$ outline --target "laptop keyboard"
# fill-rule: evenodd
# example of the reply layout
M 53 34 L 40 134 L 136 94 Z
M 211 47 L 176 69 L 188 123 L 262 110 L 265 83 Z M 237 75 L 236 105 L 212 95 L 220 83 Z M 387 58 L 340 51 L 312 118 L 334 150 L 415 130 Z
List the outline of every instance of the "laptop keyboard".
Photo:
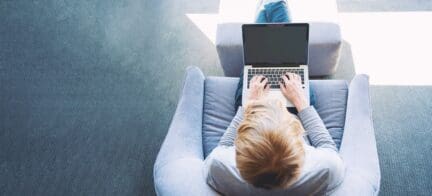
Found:
M 261 68 L 257 69 L 251 68 L 252 69 L 248 69 L 248 81 L 247 86 L 249 89 L 249 85 L 250 81 L 254 75 L 262 75 L 268 79 L 268 83 L 270 86 L 270 88 L 275 89 L 275 88 L 279 89 L 280 87 L 278 81 L 282 81 L 281 77 L 284 73 L 288 72 L 297 74 L 297 75 L 301 76 L 302 84 L 303 86 L 304 84 L 304 69 L 298 68 Z

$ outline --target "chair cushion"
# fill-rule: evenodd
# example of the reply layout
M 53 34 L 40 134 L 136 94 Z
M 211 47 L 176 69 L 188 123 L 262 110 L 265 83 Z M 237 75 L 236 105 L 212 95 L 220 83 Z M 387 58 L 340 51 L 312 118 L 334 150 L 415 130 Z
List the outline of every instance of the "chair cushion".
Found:
M 237 78 L 223 77 L 207 77 L 205 83 L 204 101 L 203 126 L 202 134 L 204 154 L 205 158 L 216 147 L 221 137 L 230 123 L 235 114 L 234 103 L 235 102 L 234 97 L 239 79 Z M 338 80 L 311 80 L 310 85 L 315 95 L 315 104 L 314 106 L 328 129 L 338 148 L 339 148 L 343 134 L 346 106 L 348 91 L 348 86 L 346 81 Z
M 315 95 L 315 102 L 314 106 L 322 119 L 325 125 L 336 144 L 337 148 L 339 149 L 342 139 L 345 122 L 347 101 L 348 95 L 348 85 L 346 81 L 342 80 L 313 80 L 310 82 L 310 86 L 313 91 Z
M 204 155 L 206 157 L 217 145 L 220 139 L 223 134 L 236 113 L 234 106 L 235 99 L 234 98 L 235 93 L 239 79 L 238 78 L 222 77 L 207 77 L 205 81 L 204 90 L 205 88 L 204 95 L 203 130 L 202 134 Z

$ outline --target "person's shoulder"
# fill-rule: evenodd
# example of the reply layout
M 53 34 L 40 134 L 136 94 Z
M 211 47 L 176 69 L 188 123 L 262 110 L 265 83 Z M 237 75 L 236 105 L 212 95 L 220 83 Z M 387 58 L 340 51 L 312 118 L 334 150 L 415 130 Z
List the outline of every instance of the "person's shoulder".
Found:
M 231 164 L 235 164 L 235 147 L 233 146 L 217 146 L 217 147 L 213 149 L 206 159 L 209 163 L 217 163 L 231 165 Z
M 345 165 L 343 161 L 337 152 L 331 149 L 323 148 L 312 148 L 307 148 L 306 152 L 307 160 L 309 169 L 310 171 L 313 167 L 315 172 L 323 172 L 327 174 L 327 178 L 329 186 L 328 186 L 327 190 L 330 191 L 336 187 L 343 181 L 345 174 Z
M 242 185 L 243 182 L 238 171 L 236 167 L 235 158 L 235 147 L 218 146 L 208 156 L 205 161 L 205 177 L 207 182 L 212 188 L 221 193 L 227 194 L 238 191 L 243 189 Z
M 330 171 L 343 169 L 345 166 L 343 161 L 337 152 L 331 149 L 325 148 L 320 148 L 308 147 L 306 150 L 306 158 L 311 164 L 315 168 L 327 169 Z
M 205 166 L 207 169 L 207 177 L 215 179 L 216 178 L 222 178 L 222 179 L 227 176 L 235 175 L 234 173 L 236 168 L 235 155 L 235 148 L 231 146 L 230 147 L 224 146 L 218 146 L 212 151 L 206 159 L 205 162 Z

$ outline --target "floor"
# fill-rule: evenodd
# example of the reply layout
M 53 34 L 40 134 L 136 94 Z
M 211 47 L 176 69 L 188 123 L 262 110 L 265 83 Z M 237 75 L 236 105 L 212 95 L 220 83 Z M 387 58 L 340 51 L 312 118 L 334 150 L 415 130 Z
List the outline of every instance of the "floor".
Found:
M 98 0 L 86 1 L 42 0 L 29 2 L 2 0 L 0 7 L 0 195 L 153 195 L 152 166 L 167 130 L 178 100 L 185 69 L 189 65 L 199 66 L 207 75 L 222 75 L 214 44 L 189 14 L 218 13 L 219 0 L 144 0 Z M 345 40 L 337 73 L 329 78 L 350 79 L 357 73 L 371 74 L 371 91 L 374 121 L 382 175 L 381 195 L 430 195 L 432 188 L 431 142 L 432 134 L 432 81 L 428 76 L 428 67 L 432 62 L 427 58 L 430 40 L 428 26 L 417 21 L 431 21 L 432 0 L 338 0 L 338 9 Z M 380 29 L 381 37 L 371 41 L 383 41 L 372 46 L 362 42 L 364 27 L 380 25 L 379 20 L 389 24 Z M 416 29 L 407 33 L 420 33 L 410 37 L 402 31 L 399 22 Z M 413 64 L 405 68 L 404 64 L 417 55 Z M 400 45 L 393 46 L 391 41 L 396 37 Z M 387 58 L 373 57 L 378 52 Z M 372 67 L 371 62 L 379 62 L 380 66 Z M 410 67 L 417 67 L 417 72 L 410 71 Z M 389 38 L 381 33 L 390 31 Z

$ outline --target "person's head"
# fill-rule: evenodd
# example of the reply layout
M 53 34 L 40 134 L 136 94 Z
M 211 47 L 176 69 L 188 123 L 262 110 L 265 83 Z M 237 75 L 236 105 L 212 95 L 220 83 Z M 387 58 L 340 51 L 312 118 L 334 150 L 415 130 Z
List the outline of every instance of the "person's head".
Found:
M 299 120 L 289 113 L 285 107 L 279 101 L 265 99 L 263 100 L 250 101 L 245 108 L 244 119 L 238 129 L 238 134 L 235 142 L 236 148 L 236 161 L 240 174 L 245 181 L 257 187 L 268 189 L 279 188 L 285 188 L 291 185 L 299 176 L 304 162 L 305 152 L 303 145 L 302 137 L 304 130 Z

